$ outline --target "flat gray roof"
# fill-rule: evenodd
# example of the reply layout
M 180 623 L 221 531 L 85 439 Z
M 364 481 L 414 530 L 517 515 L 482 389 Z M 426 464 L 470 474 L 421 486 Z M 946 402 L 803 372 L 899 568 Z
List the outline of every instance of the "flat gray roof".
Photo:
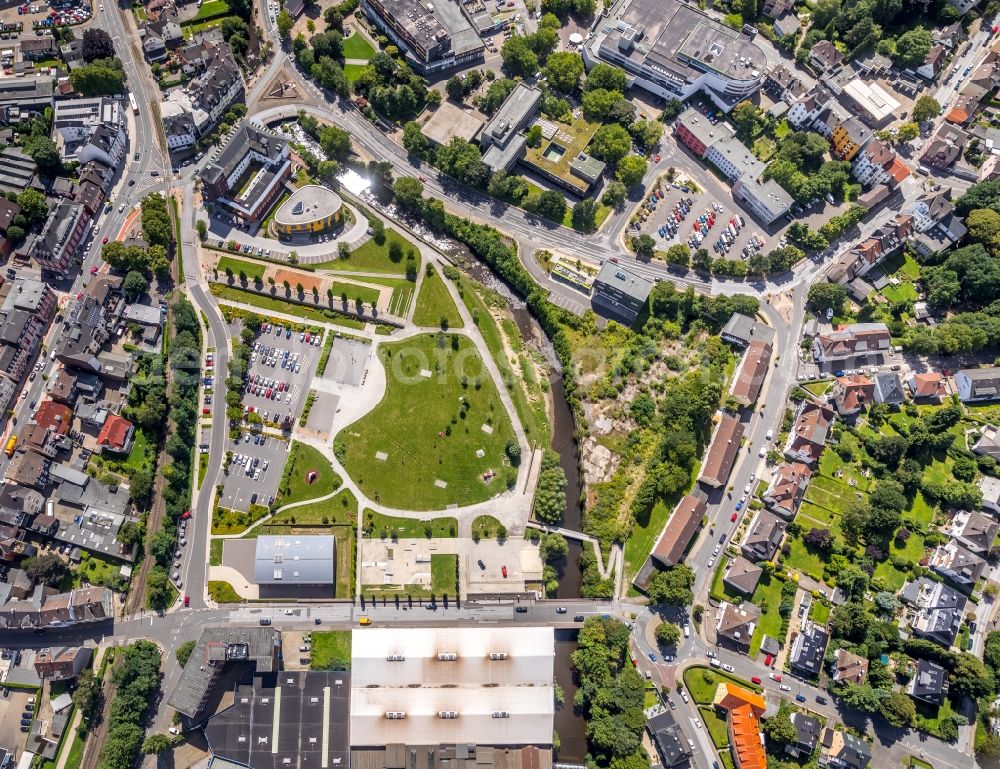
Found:
M 463 109 L 448 101 L 444 101 L 422 127 L 422 131 L 425 137 L 439 145 L 448 144 L 453 137 L 459 137 L 471 142 L 484 124 L 483 120 L 472 111 Z
M 255 581 L 259 584 L 277 585 L 282 584 L 333 584 L 335 568 L 335 538 L 331 535 L 267 535 L 257 537 L 255 559 Z
M 504 101 L 498 111 L 485 126 L 483 133 L 490 136 L 491 140 L 502 145 L 508 132 L 516 132 L 522 127 L 539 104 L 542 94 L 538 88 L 520 82 Z
M 606 261 L 603 265 L 596 281 L 609 286 L 613 286 L 623 293 L 641 302 L 645 302 L 653 286 L 652 282 L 633 273 L 618 264 Z

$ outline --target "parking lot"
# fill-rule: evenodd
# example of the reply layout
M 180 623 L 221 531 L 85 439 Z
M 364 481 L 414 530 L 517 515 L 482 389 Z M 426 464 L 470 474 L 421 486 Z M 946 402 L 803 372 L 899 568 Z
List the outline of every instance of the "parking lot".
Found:
M 91 15 L 91 8 L 89 3 L 82 0 L 60 0 L 60 2 L 30 2 L 23 5 L 10 5 L 0 10 L 0 24 L 4 25 L 4 36 L 10 30 L 11 37 L 15 37 L 11 28 L 21 23 L 21 38 L 51 36 L 54 25 L 60 20 L 64 23 L 79 24 L 88 20 Z
M 23 727 L 21 723 L 26 705 L 34 702 L 36 693 L 5 688 L 5 694 L 0 699 L 0 745 L 12 750 L 16 747 L 22 747 L 25 742 L 27 728 Z
M 322 348 L 322 332 L 315 335 L 308 332 L 292 333 L 287 327 L 265 324 L 254 345 L 243 402 L 245 414 L 245 429 L 230 446 L 232 457 L 225 480 L 220 506 L 246 512 L 251 504 L 268 505 L 276 494 L 287 455 L 288 443 L 280 434 L 294 425 L 304 405 Z
M 687 244 L 693 251 L 704 247 L 712 258 L 745 259 L 757 251 L 766 252 L 778 246 L 776 238 L 770 237 L 751 219 L 723 201 L 713 200 L 709 195 L 687 191 L 664 183 L 660 192 L 650 194 L 642 210 L 647 220 L 638 224 L 638 230 L 634 234 L 649 234 L 655 239 L 657 250 L 664 251 L 677 244 Z

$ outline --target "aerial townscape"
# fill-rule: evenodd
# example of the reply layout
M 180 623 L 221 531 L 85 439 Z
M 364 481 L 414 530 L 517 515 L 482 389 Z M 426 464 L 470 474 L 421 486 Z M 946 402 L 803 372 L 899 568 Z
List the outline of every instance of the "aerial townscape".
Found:
M 1000 769 L 1000 0 L 13 0 L 0 10 L 0 769 Z

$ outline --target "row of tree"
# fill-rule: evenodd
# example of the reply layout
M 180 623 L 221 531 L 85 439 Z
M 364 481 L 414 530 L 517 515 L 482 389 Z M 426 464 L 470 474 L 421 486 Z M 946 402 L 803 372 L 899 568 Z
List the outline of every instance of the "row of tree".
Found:
M 107 737 L 101 748 L 98 769 L 129 769 L 135 761 L 143 742 L 145 716 L 150 705 L 156 701 L 160 682 L 160 653 L 157 646 L 149 641 L 139 640 L 120 650 L 121 657 L 112 674 L 112 681 L 117 688 L 116 695 L 109 708 L 109 723 Z

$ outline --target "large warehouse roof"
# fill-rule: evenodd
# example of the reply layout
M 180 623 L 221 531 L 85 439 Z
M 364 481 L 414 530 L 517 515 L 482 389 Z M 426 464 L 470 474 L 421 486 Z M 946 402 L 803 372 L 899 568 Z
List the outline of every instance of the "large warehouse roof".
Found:
M 371 686 L 408 687 L 413 685 L 462 687 L 551 685 L 554 666 L 554 634 L 551 628 L 520 628 L 485 627 L 481 628 L 370 628 L 356 635 L 352 647 L 352 685 L 357 689 Z
M 330 535 L 300 535 L 282 536 L 266 535 L 257 538 L 255 561 L 255 581 L 259 584 L 269 585 L 282 584 L 334 584 L 335 538 Z
M 352 651 L 351 746 L 366 746 L 399 743 L 414 745 L 460 743 L 492 745 L 550 745 L 553 722 L 554 631 L 550 628 L 481 628 L 378 628 L 356 633 Z
M 551 745 L 554 711 L 553 691 L 550 678 L 549 686 L 453 688 L 352 688 L 350 713 L 352 746 L 368 746 L 401 743 L 409 745 L 462 743 L 496 745 Z

